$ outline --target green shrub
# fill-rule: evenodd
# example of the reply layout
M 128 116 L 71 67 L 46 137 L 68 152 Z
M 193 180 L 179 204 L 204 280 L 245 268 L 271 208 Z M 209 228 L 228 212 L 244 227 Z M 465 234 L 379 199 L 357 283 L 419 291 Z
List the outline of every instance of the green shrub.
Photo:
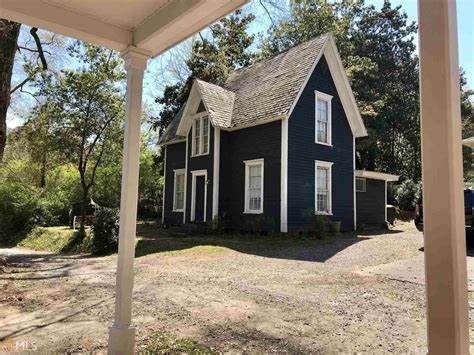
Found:
M 92 252 L 95 254 L 107 254 L 116 251 L 118 246 L 119 222 L 119 214 L 117 209 L 99 207 L 97 208 L 92 228 Z
M 223 212 L 218 218 L 214 218 L 209 225 L 209 228 L 208 233 L 211 234 L 220 235 L 224 234 L 230 230 L 230 221 L 227 212 Z
M 329 222 L 330 222 L 327 216 L 321 215 L 316 214 L 314 209 L 306 209 L 303 214 L 305 219 L 306 229 L 309 234 L 317 239 L 322 239 L 327 236 Z
M 19 234 L 27 233 L 30 228 L 35 224 L 39 217 L 39 208 L 34 193 L 20 184 L 15 182 L 7 181 L 1 181 L 0 186 L 0 241 L 3 244 L 9 244 L 15 241 Z
M 67 225 L 69 222 L 69 211 L 72 203 L 77 202 L 82 200 L 82 193 L 80 185 L 80 177 L 76 167 L 69 164 L 59 166 L 49 173 L 46 180 L 46 184 L 41 197 L 41 204 L 51 217 L 51 219 L 45 224 L 50 225 Z
M 278 231 L 276 222 L 274 218 L 268 217 L 261 215 L 255 215 L 253 216 L 249 216 L 242 229 L 249 232 L 264 235 L 276 233 Z
M 336 235 L 340 233 L 340 228 L 341 224 L 340 222 L 329 221 L 326 225 L 327 232 L 331 235 Z
M 421 183 L 416 183 L 409 179 L 407 179 L 395 188 L 395 201 L 399 208 L 406 211 L 414 211 L 416 203 L 420 202 L 421 194 Z

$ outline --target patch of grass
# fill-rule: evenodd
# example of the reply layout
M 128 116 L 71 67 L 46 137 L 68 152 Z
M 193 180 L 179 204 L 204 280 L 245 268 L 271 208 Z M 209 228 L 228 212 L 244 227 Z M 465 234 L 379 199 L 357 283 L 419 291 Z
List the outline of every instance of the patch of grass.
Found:
M 232 250 L 230 248 L 212 245 L 197 245 L 186 249 L 170 251 L 163 252 L 164 255 L 178 255 L 191 253 L 200 254 L 213 254 L 229 252 Z
M 74 252 L 84 252 L 88 251 L 90 244 L 89 231 L 86 229 L 86 238 L 82 241 L 78 241 L 78 231 L 72 230 L 65 226 L 60 226 L 56 227 L 36 227 L 31 230 L 24 239 L 22 239 L 16 246 L 34 250 L 41 251 L 59 252 L 63 251 Z
M 318 245 L 330 244 L 334 242 L 336 237 L 335 235 L 328 233 L 322 238 L 317 239 L 311 235 L 285 234 L 258 235 L 252 234 L 228 233 L 217 235 L 208 234 L 196 235 L 187 235 L 173 229 L 163 229 L 156 225 L 149 224 L 145 226 L 139 224 L 137 230 L 138 237 L 136 247 L 136 256 L 138 257 L 154 253 L 159 253 L 165 255 L 200 254 L 212 254 L 227 253 L 233 251 L 269 257 L 290 258 L 301 258 L 300 254 L 306 250 L 310 250 Z
M 191 354 L 198 355 L 211 354 L 209 355 L 219 354 L 219 352 L 213 348 L 200 344 L 196 340 L 189 338 L 174 339 L 169 336 L 162 333 L 155 333 L 152 338 L 146 349 L 148 353 L 149 352 L 153 354 Z

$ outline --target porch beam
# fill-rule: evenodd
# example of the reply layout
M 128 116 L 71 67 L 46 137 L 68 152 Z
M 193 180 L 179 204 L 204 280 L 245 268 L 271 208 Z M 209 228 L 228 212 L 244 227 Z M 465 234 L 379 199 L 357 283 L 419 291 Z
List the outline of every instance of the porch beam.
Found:
M 133 35 L 132 31 L 105 22 L 83 14 L 50 4 L 44 1 L 34 1 L 0 0 L 0 17 L 13 21 L 35 27 L 95 44 L 101 46 L 116 50 L 123 50 L 133 43 Z
M 420 89 L 421 97 L 421 117 L 424 229 L 424 245 L 427 305 L 428 347 L 429 354 L 469 354 L 468 298 L 467 291 L 466 246 L 465 240 L 461 141 L 460 92 L 456 14 L 456 2 L 452 0 L 418 0 L 419 12 Z
M 115 318 L 109 333 L 109 354 L 134 354 L 135 328 L 131 325 L 132 309 L 132 300 L 134 269 L 135 246 L 138 193 L 139 166 L 140 148 L 140 128 L 142 108 L 142 88 L 144 72 L 148 59 L 152 53 L 134 47 L 130 47 L 121 54 L 125 61 L 125 67 L 127 74 L 126 103 L 124 139 L 122 173 L 119 242 L 116 281 Z

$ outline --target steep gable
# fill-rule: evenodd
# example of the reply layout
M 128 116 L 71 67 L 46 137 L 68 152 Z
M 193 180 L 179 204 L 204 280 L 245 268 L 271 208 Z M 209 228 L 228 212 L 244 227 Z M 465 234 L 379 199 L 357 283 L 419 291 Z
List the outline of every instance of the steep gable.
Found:
M 231 127 L 235 127 L 252 124 L 257 121 L 288 114 L 290 109 L 314 64 L 325 44 L 329 35 L 325 34 L 295 47 L 270 59 L 259 62 L 247 68 L 236 71 L 230 75 L 223 87 L 236 93 L 236 97 Z
M 226 130 L 233 130 L 284 118 L 290 116 L 308 80 L 322 56 L 325 56 L 352 131 L 355 137 L 361 137 L 367 134 L 333 38 L 331 34 L 326 34 L 294 47 L 272 58 L 257 63 L 249 67 L 233 72 L 222 87 L 199 80 L 195 81 L 188 99 L 186 106 L 181 115 L 174 119 L 179 122 L 172 124 L 176 136 L 185 136 L 190 126 L 190 115 L 196 112 L 197 106 L 202 100 L 208 112 L 211 123 L 216 127 Z M 176 139 L 172 134 L 166 134 L 167 139 Z M 163 138 L 162 143 L 168 143 Z

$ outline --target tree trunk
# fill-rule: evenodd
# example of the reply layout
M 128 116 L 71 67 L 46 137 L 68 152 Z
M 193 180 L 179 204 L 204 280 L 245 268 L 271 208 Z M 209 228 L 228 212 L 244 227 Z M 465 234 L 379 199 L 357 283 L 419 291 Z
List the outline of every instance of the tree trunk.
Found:
M 10 103 L 11 77 L 14 63 L 14 59 L 17 47 L 17 41 L 19 34 L 20 24 L 2 19 L 0 19 L 0 163 L 3 159 L 3 157 L 6 141 L 7 132 L 6 121 L 7 111 Z
M 82 241 L 85 237 L 85 225 L 87 212 L 88 202 L 88 188 L 83 184 L 82 183 L 83 195 L 82 205 L 81 212 L 81 222 L 80 226 L 79 233 L 81 237 L 80 238 Z
M 47 156 L 46 149 L 44 149 L 42 153 L 42 157 L 40 179 L 40 187 L 43 188 L 46 186 L 46 181 L 47 163 Z

